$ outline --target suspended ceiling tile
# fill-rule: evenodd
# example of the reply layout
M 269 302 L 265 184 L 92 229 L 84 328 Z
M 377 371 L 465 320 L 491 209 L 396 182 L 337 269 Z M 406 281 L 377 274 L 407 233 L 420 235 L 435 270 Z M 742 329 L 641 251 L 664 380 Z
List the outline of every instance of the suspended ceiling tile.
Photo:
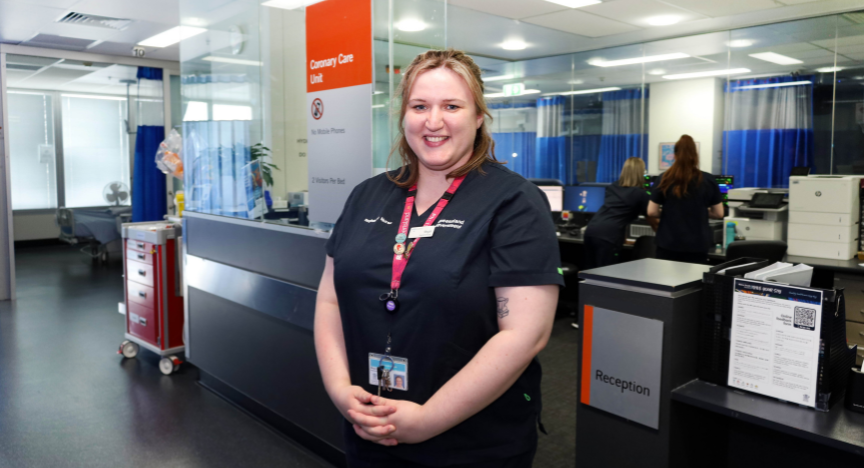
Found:
M 89 73 L 85 71 L 60 69 L 52 67 L 42 72 L 28 78 L 19 84 L 24 87 L 32 87 L 42 89 L 50 88 L 53 89 L 59 89 L 65 84 Z
M 33 4 L 13 2 L 0 0 L 0 41 L 14 43 L 21 42 L 31 37 L 44 26 L 52 22 L 64 14 L 64 10 L 60 9 L 45 7 Z
M 569 8 L 564 6 L 543 0 L 449 0 L 449 5 L 453 5 L 513 19 L 521 19 L 560 11 L 569 10 Z
M 823 1 L 825 0 L 778 0 L 779 2 L 784 4 L 787 5 L 794 5 L 808 3 L 814 3 Z
M 118 31 L 113 29 L 73 24 L 54 23 L 52 22 L 44 25 L 39 31 L 40 33 L 79 39 L 85 39 L 90 41 L 105 40 L 112 40 L 117 36 Z
M 16 86 L 21 87 L 21 82 L 27 77 L 35 73 L 31 71 L 21 70 L 7 69 L 6 72 L 7 84 L 10 88 Z
M 19 3 L 26 3 L 31 5 L 48 7 L 60 9 L 67 9 L 71 7 L 81 0 L 11 0 L 12 2 L 16 1 Z
M 529 23 L 579 35 L 589 37 L 601 37 L 633 31 L 640 29 L 636 26 L 594 15 L 580 11 L 571 9 L 566 11 L 537 16 L 523 20 Z
M 832 50 L 836 47 L 854 46 L 864 44 L 864 35 L 859 35 L 857 36 L 839 37 L 835 39 L 828 39 L 816 41 L 813 41 L 813 43 L 818 45 Z
M 12 64 L 33 65 L 41 67 L 52 65 L 60 60 L 59 59 L 43 57 L 29 56 L 25 55 L 7 54 L 7 64 Z
M 635 26 L 646 28 L 655 27 L 646 22 L 649 18 L 661 16 L 674 16 L 679 18 L 679 23 L 697 19 L 704 19 L 703 15 L 692 12 L 654 0 L 618 0 L 587 6 L 579 9 L 579 10 L 613 20 L 628 23 Z
M 40 33 L 25 41 L 21 45 L 37 47 L 52 48 L 65 50 L 82 51 L 86 50 L 87 46 L 96 41 L 89 39 L 83 39 L 60 36 L 49 34 Z
M 784 6 L 777 3 L 773 0 L 666 0 L 666 3 L 671 4 L 690 11 L 711 17 L 722 17 L 742 14 L 750 12 L 775 8 Z

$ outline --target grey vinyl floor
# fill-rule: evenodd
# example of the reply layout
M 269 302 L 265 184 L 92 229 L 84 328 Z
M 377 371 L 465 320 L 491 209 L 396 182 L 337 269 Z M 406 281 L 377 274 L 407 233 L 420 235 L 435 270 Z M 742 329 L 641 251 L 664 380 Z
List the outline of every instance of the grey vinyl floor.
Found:
M 261 424 L 197 384 L 197 372 L 192 365 L 169 377 L 159 374 L 157 356 L 143 351 L 137 359 L 125 360 L 116 354 L 124 328 L 124 317 L 116 312 L 123 295 L 121 262 L 115 258 L 106 265 L 95 265 L 75 249 L 63 246 L 18 248 L 16 252 L 17 301 L 0 303 L 0 467 L 329 467 L 326 462 Z M 542 435 L 534 467 L 573 467 L 575 458 L 576 352 L 580 332 L 571 328 L 569 318 L 557 321 L 549 347 L 539 356 L 544 369 L 544 420 L 549 436 Z

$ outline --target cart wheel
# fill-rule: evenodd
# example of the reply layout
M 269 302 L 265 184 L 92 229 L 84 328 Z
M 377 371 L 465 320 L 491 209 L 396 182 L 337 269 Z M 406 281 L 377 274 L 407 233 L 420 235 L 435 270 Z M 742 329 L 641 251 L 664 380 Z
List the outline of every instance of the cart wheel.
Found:
M 159 364 L 159 368 L 161 372 L 165 375 L 171 375 L 176 369 L 174 362 L 170 358 L 166 357 L 160 360 Z
M 174 366 L 173 371 L 174 369 L 174 372 L 178 371 L 180 366 L 182 362 L 177 356 L 173 355 L 168 357 L 172 362 Z
M 139 351 L 139 345 L 133 342 L 126 340 L 121 343 L 120 350 L 121 354 L 126 358 L 135 358 Z

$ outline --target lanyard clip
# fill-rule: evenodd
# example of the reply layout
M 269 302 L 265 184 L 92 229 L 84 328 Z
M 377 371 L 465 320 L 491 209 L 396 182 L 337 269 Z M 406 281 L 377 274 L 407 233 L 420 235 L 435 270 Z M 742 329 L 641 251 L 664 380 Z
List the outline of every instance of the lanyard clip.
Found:
M 379 295 L 379 300 L 382 301 L 386 301 L 389 299 L 398 299 L 398 289 L 391 289 L 390 293 L 385 293 L 380 296 Z

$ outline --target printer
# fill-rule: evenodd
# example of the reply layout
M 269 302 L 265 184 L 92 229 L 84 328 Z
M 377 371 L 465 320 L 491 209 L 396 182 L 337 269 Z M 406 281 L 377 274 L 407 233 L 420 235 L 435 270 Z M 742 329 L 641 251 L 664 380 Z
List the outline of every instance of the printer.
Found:
M 788 243 L 788 254 L 840 260 L 852 259 L 858 251 L 858 224 L 860 220 L 860 209 L 859 187 L 863 176 L 839 175 L 811 175 L 806 177 L 798 176 L 790 177 Z
M 737 188 L 728 190 L 727 205 L 729 209 L 729 215 L 723 219 L 723 245 L 726 246 L 737 238 L 743 240 L 769 240 L 786 241 L 787 236 L 788 206 L 787 198 L 789 191 L 785 189 L 745 188 Z M 731 223 L 734 227 L 734 238 L 730 239 L 733 234 Z

